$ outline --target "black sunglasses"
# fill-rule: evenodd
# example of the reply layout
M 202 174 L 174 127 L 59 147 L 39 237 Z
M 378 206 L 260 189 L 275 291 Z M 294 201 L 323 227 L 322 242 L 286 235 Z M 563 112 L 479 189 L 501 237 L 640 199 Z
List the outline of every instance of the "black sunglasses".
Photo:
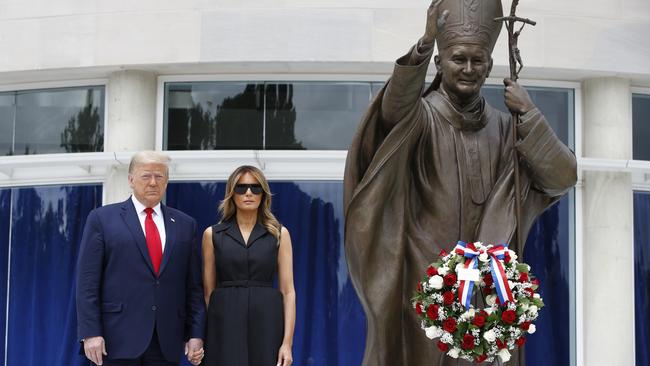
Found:
M 248 190 L 250 187 L 251 192 L 256 195 L 260 195 L 263 191 L 262 186 L 259 184 L 236 184 L 234 188 L 234 192 L 237 194 L 241 195 L 245 194 Z

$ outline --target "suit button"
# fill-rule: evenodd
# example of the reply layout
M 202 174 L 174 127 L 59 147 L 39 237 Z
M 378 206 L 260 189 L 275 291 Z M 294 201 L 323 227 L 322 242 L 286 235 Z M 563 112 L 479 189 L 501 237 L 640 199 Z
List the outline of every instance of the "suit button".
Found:
M 154 305 L 151 307 L 152 311 L 156 311 L 157 310 L 157 306 L 155 305 Z

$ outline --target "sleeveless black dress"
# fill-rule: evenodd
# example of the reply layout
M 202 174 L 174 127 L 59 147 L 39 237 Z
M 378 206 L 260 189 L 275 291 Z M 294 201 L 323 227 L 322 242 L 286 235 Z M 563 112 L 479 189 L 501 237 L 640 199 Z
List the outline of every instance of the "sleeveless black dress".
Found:
M 254 226 L 247 244 L 245 243 L 235 219 L 228 222 L 214 225 L 212 237 L 215 255 L 217 286 L 211 295 L 207 315 L 205 354 L 202 366 L 276 366 L 279 347 L 281 346 L 284 334 L 283 298 L 280 292 L 272 286 L 277 270 L 278 242 L 259 222 Z

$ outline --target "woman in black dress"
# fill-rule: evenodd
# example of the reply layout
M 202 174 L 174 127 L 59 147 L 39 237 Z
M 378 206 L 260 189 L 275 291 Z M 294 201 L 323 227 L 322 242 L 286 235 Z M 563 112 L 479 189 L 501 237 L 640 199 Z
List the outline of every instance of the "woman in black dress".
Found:
M 208 307 L 204 366 L 289 366 L 292 362 L 292 347 L 295 319 L 295 293 L 293 281 L 292 247 L 288 230 L 280 224 L 271 212 L 271 195 L 268 183 L 261 171 L 253 166 L 241 166 L 232 173 L 227 182 L 225 197 L 219 207 L 222 218 L 219 223 L 206 229 L 203 236 L 202 248 L 203 254 L 203 275 L 205 300 Z M 278 289 L 272 287 L 276 274 L 278 278 Z

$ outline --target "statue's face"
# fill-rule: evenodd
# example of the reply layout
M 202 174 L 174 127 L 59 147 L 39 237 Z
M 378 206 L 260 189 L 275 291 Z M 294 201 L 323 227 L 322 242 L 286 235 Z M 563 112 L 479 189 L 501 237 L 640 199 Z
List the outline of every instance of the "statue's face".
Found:
M 471 44 L 460 44 L 450 46 L 441 51 L 439 56 L 435 56 L 435 63 L 438 70 L 442 72 L 442 85 L 446 92 L 454 99 L 459 102 L 465 102 L 470 101 L 479 93 L 481 88 L 489 74 L 492 66 L 492 60 L 489 52 L 484 48 L 480 46 Z

